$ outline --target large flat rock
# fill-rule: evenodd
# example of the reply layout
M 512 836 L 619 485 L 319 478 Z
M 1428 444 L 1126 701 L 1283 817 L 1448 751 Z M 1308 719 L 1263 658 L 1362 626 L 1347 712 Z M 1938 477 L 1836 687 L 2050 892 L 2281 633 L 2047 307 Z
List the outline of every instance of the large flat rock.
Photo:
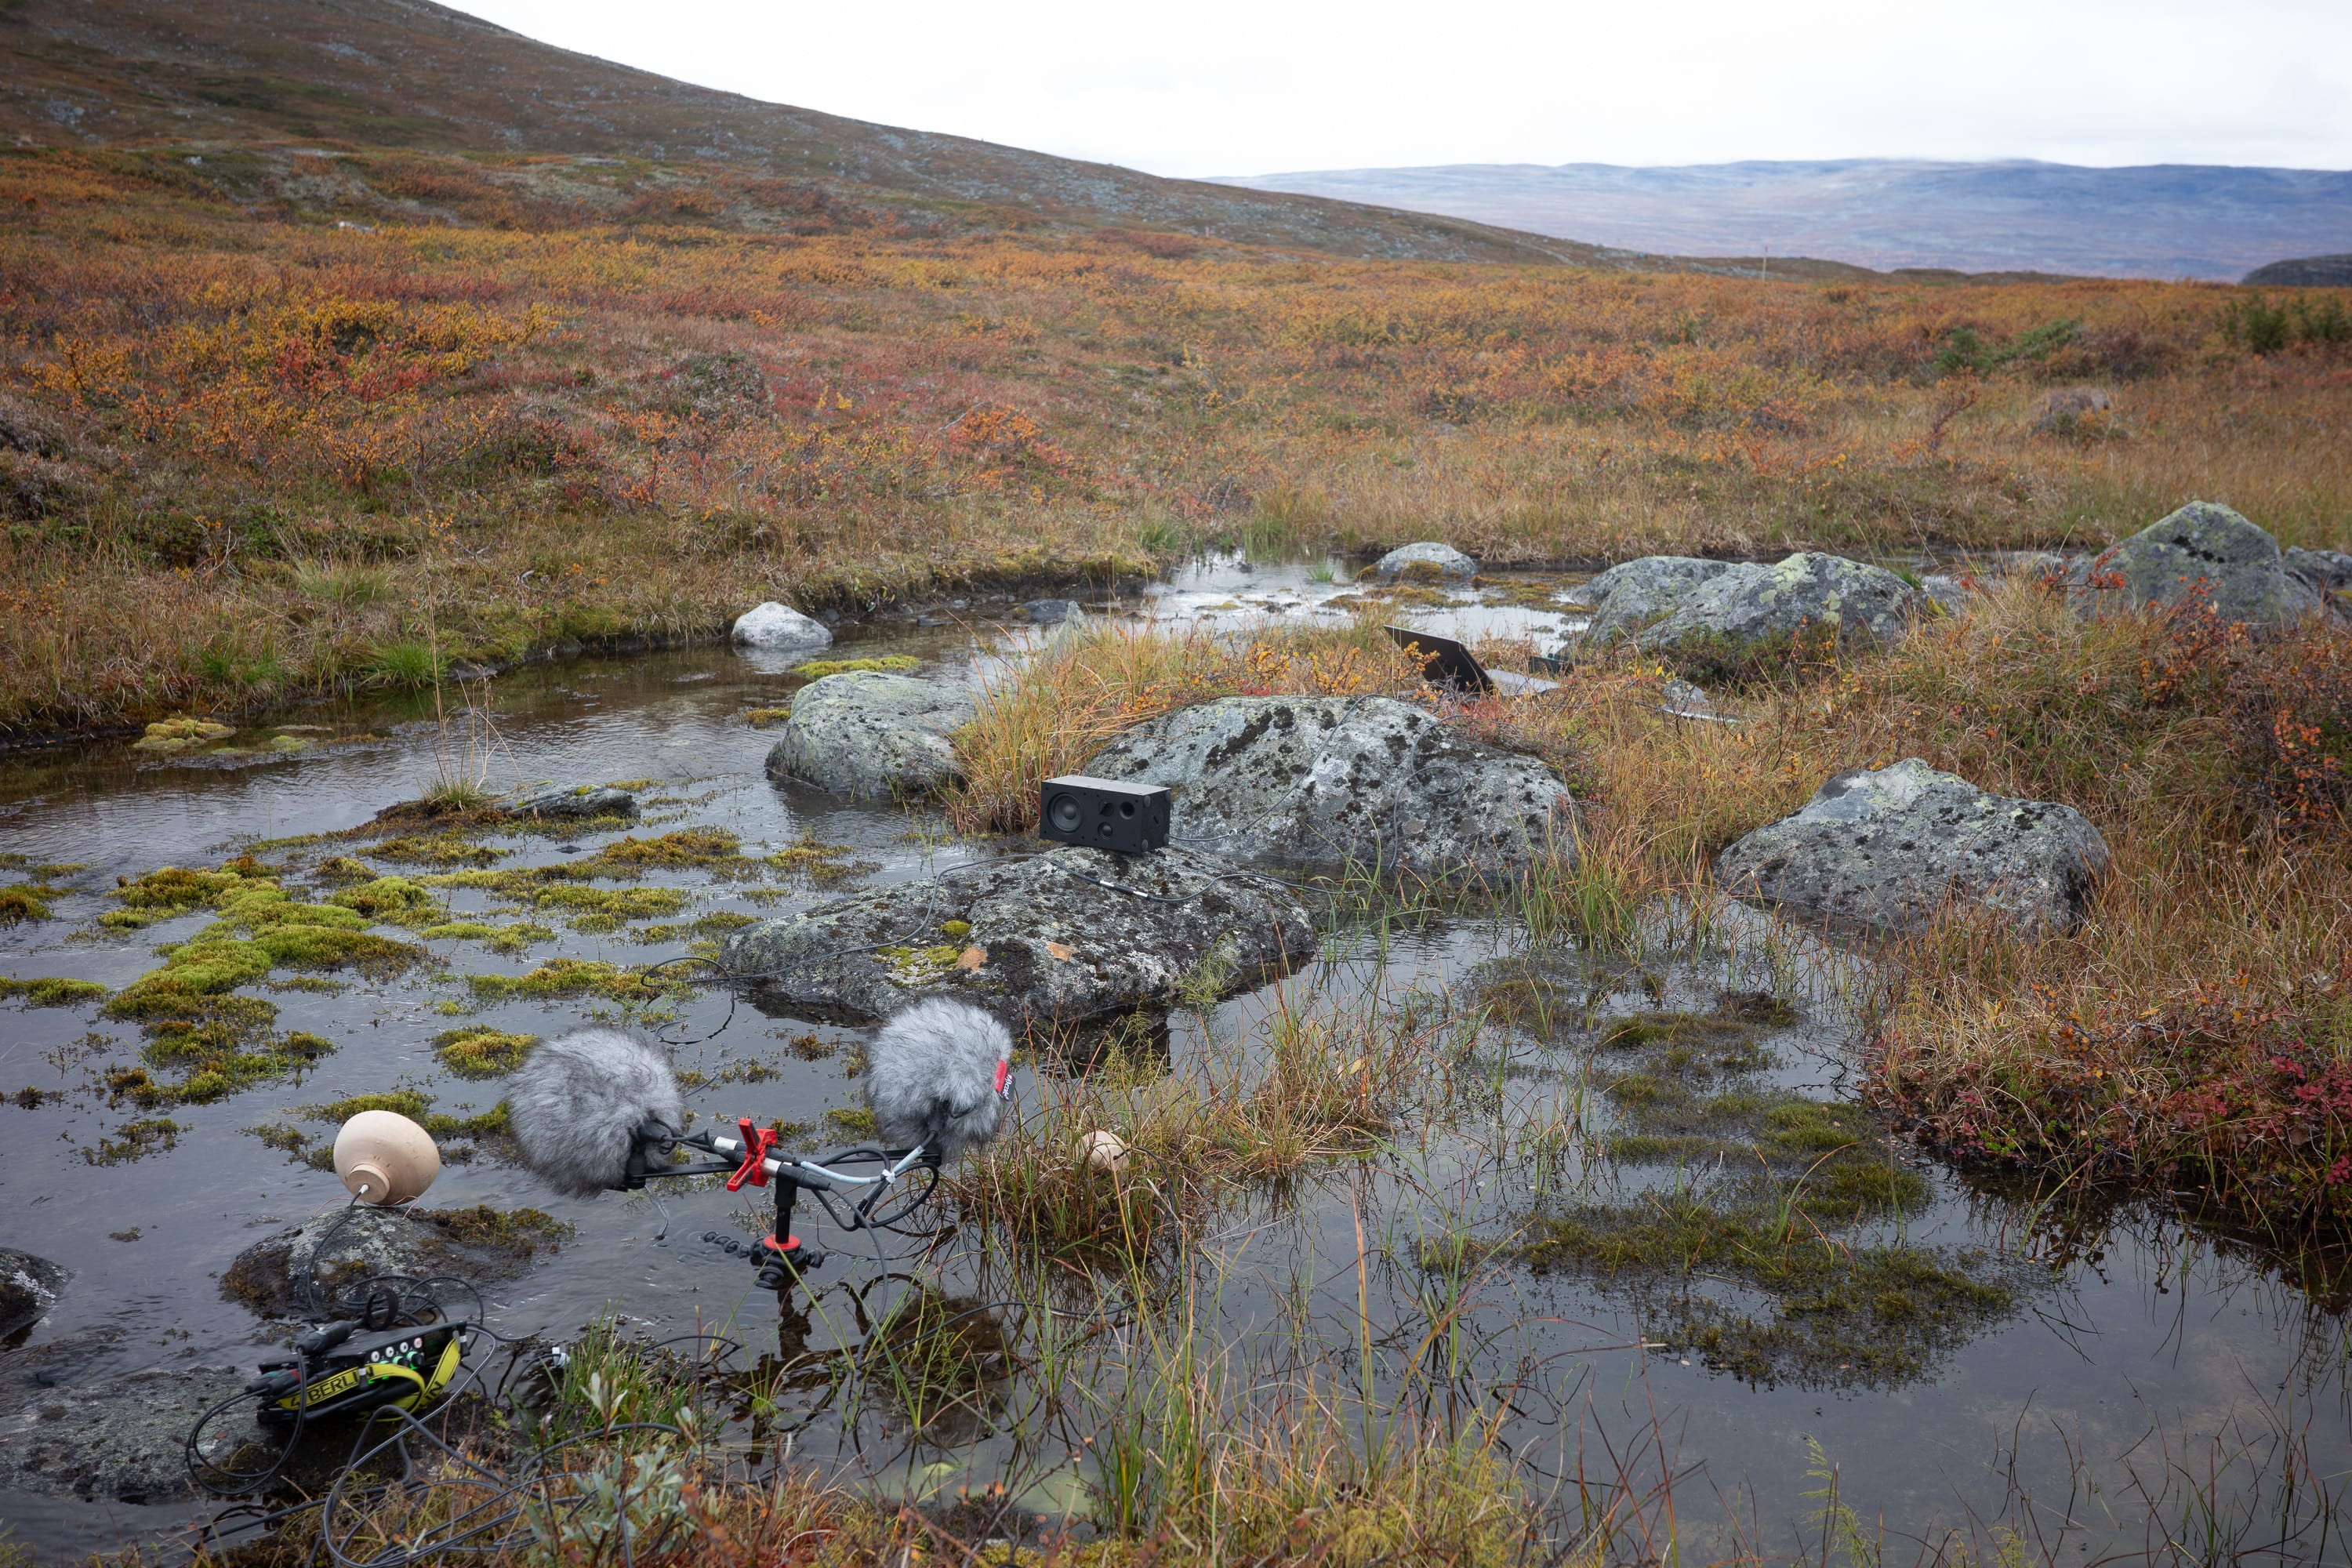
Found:
M 2111 863 L 2107 847 L 2095 826 L 2070 805 L 1994 795 L 1914 757 L 1878 770 L 1854 770 L 1833 776 L 1800 812 L 1738 839 L 1717 857 L 1714 877 L 1727 889 L 1816 917 L 1898 932 L 1922 929 L 1947 901 L 1997 910 L 2025 929 L 2067 929 L 2084 918 L 2094 886 Z
M 1495 871 L 1522 866 L 1552 837 L 1572 843 L 1576 808 L 1568 790 L 1539 761 L 1473 742 L 1419 708 L 1387 698 L 1234 697 L 1176 710 L 1123 735 L 1086 763 L 1087 774 L 1170 786 L 1172 795 L 1172 838 L 1239 859 L 1317 868 L 1402 870 L 1430 876 Z
M 1282 884 L 1240 869 L 1222 858 L 1173 847 L 1137 857 L 1073 846 L 1004 862 L 961 868 L 921 882 L 864 893 L 731 932 L 720 950 L 723 967 L 786 1003 L 882 1018 L 926 995 L 960 995 L 1015 1024 L 1050 1026 L 1159 1000 L 1213 953 L 1234 990 L 1302 964 L 1316 952 L 1316 934 L 1305 910 Z
M 913 797 L 935 792 L 960 775 L 951 736 L 975 717 L 975 699 L 964 688 L 887 672 L 853 671 L 822 678 L 795 693 L 786 724 L 765 763 L 769 776 L 794 778 L 850 795 Z

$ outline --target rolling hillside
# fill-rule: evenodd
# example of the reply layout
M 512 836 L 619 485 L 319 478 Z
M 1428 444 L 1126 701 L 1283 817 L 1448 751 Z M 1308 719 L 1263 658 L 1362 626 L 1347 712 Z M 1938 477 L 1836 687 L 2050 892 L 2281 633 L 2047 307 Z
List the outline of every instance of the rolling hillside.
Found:
M 896 129 L 702 89 L 559 49 L 423 0 L 246 0 L 190 5 L 145 0 L 17 0 L 0 8 L 0 137 L 19 146 L 373 149 L 394 147 L 506 157 L 563 155 L 719 168 L 758 178 L 800 182 L 834 199 L 881 206 L 912 221 L 986 226 L 1122 225 L 1349 256 L 1475 261 L 1608 263 L 1605 250 L 1458 220 L 1148 175 L 952 136 Z

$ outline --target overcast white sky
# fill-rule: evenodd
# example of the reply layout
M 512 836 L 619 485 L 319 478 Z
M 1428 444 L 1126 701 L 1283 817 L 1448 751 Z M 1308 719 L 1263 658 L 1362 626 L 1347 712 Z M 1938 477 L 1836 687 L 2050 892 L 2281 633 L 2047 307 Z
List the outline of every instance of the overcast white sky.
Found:
M 459 0 L 460 8 L 548 42 L 705 85 L 864 119 L 1183 175 L 1480 162 L 1652 163 L 1878 156 L 1975 159 L 2021 156 L 2103 165 L 2166 162 L 2352 168 L 2352 0 L 1840 0 L 1769 4 L 1749 0 L 1567 0 L 1542 5 L 1499 0 L 1213 0 L 1125 5 L 1054 0 L 905 0 L 887 5 L 778 0 Z

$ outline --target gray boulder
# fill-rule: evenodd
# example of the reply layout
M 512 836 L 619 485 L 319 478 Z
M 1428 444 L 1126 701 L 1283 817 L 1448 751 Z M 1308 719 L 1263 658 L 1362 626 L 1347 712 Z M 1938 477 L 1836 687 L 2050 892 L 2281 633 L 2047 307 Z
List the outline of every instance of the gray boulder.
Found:
M 1173 792 L 1171 837 L 1236 858 L 1336 868 L 1349 865 L 1434 875 L 1496 870 L 1523 865 L 1551 834 L 1572 839 L 1576 807 L 1567 790 L 1539 762 L 1471 741 L 1422 710 L 1390 698 L 1233 697 L 1177 710 L 1129 731 L 1090 760 L 1083 770 L 1091 775 L 1170 786 Z
M 2285 570 L 2319 592 L 2352 588 L 2352 552 L 2290 547 L 2282 552 L 2282 563 Z
M 770 777 L 799 779 L 836 792 L 861 796 L 917 796 L 933 792 L 960 775 L 951 734 L 976 716 L 974 699 L 964 688 L 888 672 L 855 671 L 821 678 L 795 693 L 782 736 L 765 760 Z
M 740 616 L 732 625 L 731 640 L 738 646 L 770 652 L 791 653 L 805 652 L 831 645 L 833 633 L 824 625 L 778 602 L 764 602 Z
M 2288 570 L 2281 550 L 2271 535 L 2229 507 L 2193 500 L 2095 559 L 2077 563 L 2070 576 L 2069 586 L 2078 605 L 2095 612 L 2118 601 L 2132 607 L 2175 605 L 2200 596 L 2222 620 L 2267 626 L 2285 625 L 2320 607 L 2320 592 Z
M 221 1277 L 223 1297 L 243 1303 L 266 1318 L 306 1318 L 331 1314 L 331 1299 L 367 1279 L 386 1274 L 422 1278 L 444 1276 L 481 1283 L 520 1278 L 541 1252 L 553 1253 L 570 1237 L 571 1227 L 535 1209 L 397 1210 L 339 1205 L 239 1253 Z
M 1015 607 L 1016 614 L 1023 618 L 1038 625 L 1057 626 L 1066 622 L 1075 621 L 1082 625 L 1088 619 L 1083 606 L 1071 600 L 1061 598 L 1042 598 L 1024 602 Z
M 1797 814 L 1749 834 L 1720 853 L 1714 867 L 1716 881 L 1736 894 L 1760 899 L 1811 916 L 1890 931 L 1917 931 L 1948 900 L 1982 906 L 2032 930 L 2066 929 L 2083 919 L 2093 886 L 2111 864 L 2108 849 L 2097 829 L 2071 806 L 1992 795 L 1915 757 L 1875 771 L 1854 770 L 1833 776 Z
M 1891 643 L 1902 637 L 1925 597 L 1890 571 L 1821 552 L 1799 552 L 1772 565 L 1724 572 L 1699 584 L 1663 619 L 1639 634 L 1635 645 L 1645 651 L 1675 652 L 1705 663 L 1728 663 L 1777 644 L 1815 638 L 1843 646 Z
M 1280 883 L 1237 869 L 1221 858 L 1174 847 L 1131 857 L 1071 845 L 1015 861 L 961 868 L 929 880 L 846 898 L 807 911 L 740 929 L 721 947 L 721 964 L 788 1004 L 836 1008 L 871 1017 L 886 1016 L 926 995 L 959 995 L 1013 1021 L 1033 1025 L 1067 1023 L 1163 999 L 1185 974 L 1207 960 L 1225 969 L 1230 991 L 1295 967 L 1315 955 L 1318 940 L 1305 910 Z
M 68 1274 L 59 1266 L 27 1253 L 0 1247 L 0 1336 L 8 1335 L 38 1321 L 55 1303 Z
M 1659 555 L 1637 558 L 1612 567 L 1583 585 L 1580 595 L 1595 612 L 1586 636 L 1593 641 L 1603 641 L 1642 626 L 1668 614 L 1702 585 L 1729 573 L 1760 571 L 1753 565 L 1691 557 Z
M 636 818 L 640 810 L 635 796 L 629 792 L 607 787 L 556 786 L 530 795 L 512 803 L 508 809 L 514 816 L 550 820 L 573 820 L 604 817 Z
M 1383 580 L 1433 576 L 1454 582 L 1471 582 L 1477 574 L 1475 561 L 1449 544 L 1422 541 L 1389 552 L 1373 565 L 1373 574 Z

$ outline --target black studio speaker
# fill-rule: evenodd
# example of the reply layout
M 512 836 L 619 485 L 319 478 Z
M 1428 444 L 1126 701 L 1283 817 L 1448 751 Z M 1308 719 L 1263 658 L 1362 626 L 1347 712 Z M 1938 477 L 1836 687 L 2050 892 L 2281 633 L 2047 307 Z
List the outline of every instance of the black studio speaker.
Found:
M 1041 785 L 1039 835 L 1045 838 L 1128 854 L 1142 853 L 1166 846 L 1171 823 L 1171 794 L 1168 788 L 1079 775 L 1046 779 Z

